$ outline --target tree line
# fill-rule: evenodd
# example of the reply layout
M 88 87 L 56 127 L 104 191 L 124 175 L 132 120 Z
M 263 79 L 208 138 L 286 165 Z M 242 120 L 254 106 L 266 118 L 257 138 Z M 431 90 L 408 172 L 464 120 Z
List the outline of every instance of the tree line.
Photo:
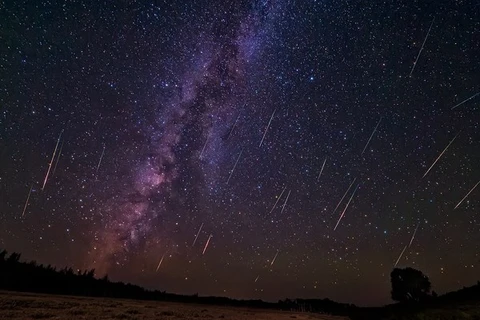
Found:
M 20 261 L 21 254 L 15 252 L 10 254 L 4 249 L 0 254 L 0 289 L 7 290 L 53 294 L 119 298 L 143 300 L 153 300 L 234 306 L 301 311 L 335 313 L 346 313 L 353 305 L 342 304 L 326 299 L 321 300 L 309 299 L 289 299 L 281 300 L 276 303 L 266 302 L 262 300 L 238 300 L 225 297 L 201 297 L 197 294 L 191 295 L 179 295 L 156 290 L 147 290 L 139 286 L 128 283 L 118 282 L 113 282 L 106 276 L 99 279 L 95 277 L 95 269 L 81 271 L 66 267 L 61 269 L 48 265 L 39 264 L 34 261 L 26 262 Z
M 0 254 L 0 289 L 4 290 L 80 296 L 120 298 L 142 300 L 150 300 L 232 306 L 287 310 L 344 315 L 362 315 L 365 311 L 379 313 L 397 308 L 427 306 L 456 302 L 475 299 L 480 301 L 480 282 L 473 286 L 455 292 L 451 292 L 439 297 L 431 289 L 430 279 L 420 271 L 412 268 L 399 269 L 395 268 L 391 274 L 391 281 L 392 285 L 391 298 L 401 303 L 383 308 L 359 308 L 352 304 L 345 304 L 326 299 L 290 299 L 280 300 L 276 303 L 266 302 L 262 300 L 238 300 L 225 297 L 201 297 L 197 294 L 191 295 L 179 295 L 157 290 L 147 290 L 139 286 L 128 283 L 118 282 L 113 282 L 106 276 L 102 278 L 95 278 L 95 269 L 75 271 L 71 268 L 58 269 L 49 265 L 38 264 L 34 261 L 26 262 L 20 261 L 21 255 L 15 252 L 10 254 L 4 249 Z

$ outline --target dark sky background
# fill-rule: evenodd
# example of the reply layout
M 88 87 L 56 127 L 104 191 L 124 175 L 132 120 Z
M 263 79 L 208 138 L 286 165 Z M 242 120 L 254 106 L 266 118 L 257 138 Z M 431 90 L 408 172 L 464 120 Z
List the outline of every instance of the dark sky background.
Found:
M 31 1 L 0 1 L 0 246 L 23 254 L 24 259 L 75 269 L 95 268 L 97 275 L 170 292 L 273 300 L 298 297 L 325 298 L 365 305 L 377 305 L 390 302 L 390 273 L 394 266 L 418 268 L 430 277 L 435 291 L 441 293 L 476 283 L 480 273 L 480 187 L 472 190 L 480 180 L 480 7 L 476 1 L 301 1 L 297 0 L 227 1 Z

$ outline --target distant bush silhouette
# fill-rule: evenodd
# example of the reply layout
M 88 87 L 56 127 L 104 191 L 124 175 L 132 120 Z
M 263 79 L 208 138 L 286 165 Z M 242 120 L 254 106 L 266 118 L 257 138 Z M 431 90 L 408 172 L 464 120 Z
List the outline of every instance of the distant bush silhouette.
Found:
M 391 298 L 396 301 L 403 302 L 423 302 L 430 296 L 431 284 L 427 276 L 420 271 L 412 268 L 407 268 L 403 269 L 395 268 L 391 273 L 391 283 L 392 285 Z

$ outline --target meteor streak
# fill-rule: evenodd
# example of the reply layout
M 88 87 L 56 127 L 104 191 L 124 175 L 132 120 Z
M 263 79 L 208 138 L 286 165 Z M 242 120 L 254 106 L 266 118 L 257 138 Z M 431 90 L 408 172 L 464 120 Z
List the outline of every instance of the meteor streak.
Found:
M 29 203 L 29 199 L 33 188 L 33 184 L 32 184 L 28 194 L 27 198 L 25 202 L 24 208 L 22 213 L 22 217 L 23 219 L 26 210 Z
M 204 255 L 208 247 L 210 240 L 213 236 L 214 235 L 210 234 L 205 245 L 202 255 Z
M 283 213 L 283 211 L 284 211 L 290 195 L 291 191 L 290 189 L 289 192 L 290 193 L 288 193 L 282 208 L 281 213 Z
M 241 115 L 238 115 L 235 121 L 233 127 L 232 125 L 232 129 L 231 129 L 227 138 L 228 141 L 233 132 L 235 128 L 237 123 L 240 116 Z
M 480 94 L 480 92 L 477 93 L 470 97 L 464 100 L 453 107 L 450 109 L 452 110 L 462 105 L 470 100 L 474 98 L 478 95 Z
M 363 155 L 363 154 L 367 148 L 377 129 L 382 119 L 382 117 L 381 117 L 374 129 L 364 148 L 361 154 Z
M 96 170 L 96 176 L 98 173 L 98 171 L 100 167 L 105 151 L 105 146 L 104 144 L 103 148 L 98 164 Z
M 62 140 L 62 144 L 61 144 L 59 152 L 57 158 L 52 174 L 52 178 L 53 177 L 56 171 L 56 169 L 58 165 L 60 156 L 61 156 L 63 148 L 64 142 L 66 140 Z
M 348 192 L 354 183 L 355 183 L 356 179 L 357 178 L 355 178 L 350 185 L 337 205 L 333 212 L 334 214 L 342 202 Z
M 406 245 L 399 256 L 395 263 L 394 268 L 396 267 L 404 253 L 407 248 L 408 245 Z
M 63 128 L 62 130 L 57 141 L 52 157 L 50 162 L 49 163 L 48 169 L 44 180 L 43 185 L 41 190 L 43 191 L 47 182 L 50 172 L 55 156 L 58 148 L 58 146 L 60 142 L 63 131 Z
M 356 191 L 358 188 L 359 184 L 358 183 L 352 194 L 345 208 L 341 214 L 340 218 L 339 218 L 335 227 L 334 230 L 335 231 L 344 215 L 349 206 L 351 201 L 352 201 L 354 194 L 355 196 Z
M 321 168 L 321 170 L 317 178 L 317 182 L 318 182 L 323 172 L 327 159 L 327 157 L 326 157 Z
M 201 231 L 203 226 L 203 223 L 202 223 L 198 231 L 192 244 L 192 248 L 194 246 Z
M 207 145 L 210 135 L 210 133 L 207 137 L 203 147 L 201 153 L 199 157 L 201 159 L 203 155 L 205 149 Z
M 270 266 L 272 266 L 274 263 L 279 253 L 279 251 L 278 249 L 272 261 L 271 262 Z
M 263 146 L 262 145 L 268 130 L 270 126 L 272 120 L 276 111 L 276 109 L 275 109 L 272 114 L 269 121 L 267 126 L 265 130 L 261 141 L 259 147 Z
M 410 73 L 409 77 L 411 77 L 416 65 L 421 54 L 424 48 L 426 42 L 431 30 L 435 20 L 435 18 L 434 17 L 430 26 L 426 36 L 421 47 L 419 52 L 414 63 Z
M 230 179 L 231 178 L 236 167 L 241 156 L 243 152 L 243 149 L 242 149 L 238 157 L 237 158 L 236 162 L 235 162 L 234 166 L 231 171 L 229 177 L 227 181 L 227 185 L 229 183 Z
M 474 185 L 474 186 L 462 199 L 455 207 L 454 209 L 457 209 L 461 204 L 470 194 L 480 183 L 480 181 L 478 182 Z
M 156 269 L 156 271 L 157 273 L 163 261 L 166 254 L 167 253 L 164 253 L 160 260 L 158 265 Z
M 274 205 L 269 213 L 272 213 L 276 207 L 280 199 L 285 191 L 287 187 L 285 186 L 280 195 L 277 199 Z
M 446 147 L 436 159 L 433 163 L 425 173 L 422 178 L 423 179 L 429 172 L 433 167 L 446 151 L 456 138 L 459 134 L 458 132 L 457 134 L 450 142 Z
M 420 225 L 420 222 L 419 222 L 415 230 L 414 231 L 414 232 L 411 238 L 410 242 L 408 246 L 410 247 L 412 244 L 415 237 L 417 231 Z

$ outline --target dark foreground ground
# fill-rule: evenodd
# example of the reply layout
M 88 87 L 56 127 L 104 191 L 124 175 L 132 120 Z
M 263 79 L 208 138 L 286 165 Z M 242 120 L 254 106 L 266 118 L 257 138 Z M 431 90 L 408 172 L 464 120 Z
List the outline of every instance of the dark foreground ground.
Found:
M 410 313 L 401 314 L 401 313 L 391 316 L 384 318 L 390 320 L 480 320 L 480 304 L 465 304 L 454 306 L 440 306 L 423 310 L 409 314 Z
M 411 307 L 398 305 L 380 308 L 361 308 L 351 314 L 350 318 L 353 320 L 480 320 L 480 303 L 475 301 L 470 302 L 454 303 L 437 303 L 436 305 Z
M 162 319 L 178 320 L 183 319 L 193 319 L 197 320 L 206 319 L 243 320 L 251 319 L 270 320 L 284 320 L 288 319 L 307 320 L 341 320 L 349 318 L 307 313 L 281 312 L 282 311 L 213 306 L 149 301 L 124 300 L 118 299 L 65 296 L 48 295 L 0 291 L 0 319 L 77 319 L 101 320 L 106 319 L 141 319 L 145 320 Z

